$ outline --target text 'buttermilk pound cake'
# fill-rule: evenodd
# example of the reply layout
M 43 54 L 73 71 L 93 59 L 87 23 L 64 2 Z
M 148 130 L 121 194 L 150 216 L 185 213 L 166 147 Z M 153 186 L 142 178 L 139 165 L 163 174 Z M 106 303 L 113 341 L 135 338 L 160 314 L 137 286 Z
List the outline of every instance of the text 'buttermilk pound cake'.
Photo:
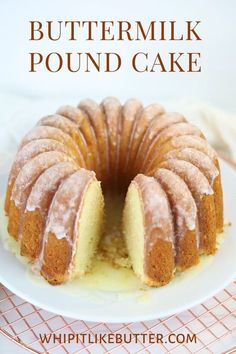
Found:
M 160 104 L 152 104 L 144 108 L 137 99 L 130 99 L 123 105 L 115 98 L 106 98 L 99 104 L 90 99 L 81 101 L 78 107 L 63 106 L 55 114 L 44 117 L 38 123 L 22 140 L 10 172 L 5 202 L 5 211 L 8 216 L 8 232 L 19 243 L 21 255 L 37 266 L 42 276 L 51 284 L 59 284 L 74 278 L 83 276 L 90 268 L 91 262 L 103 233 L 104 215 L 104 191 L 115 191 L 121 194 L 127 192 L 123 211 L 122 226 L 128 254 L 135 274 L 148 286 L 158 286 L 166 284 L 172 279 L 175 271 L 183 271 L 197 264 L 201 254 L 214 254 L 216 249 L 216 237 L 223 229 L 223 202 L 220 169 L 216 153 L 209 144 L 200 130 L 178 113 L 167 113 Z

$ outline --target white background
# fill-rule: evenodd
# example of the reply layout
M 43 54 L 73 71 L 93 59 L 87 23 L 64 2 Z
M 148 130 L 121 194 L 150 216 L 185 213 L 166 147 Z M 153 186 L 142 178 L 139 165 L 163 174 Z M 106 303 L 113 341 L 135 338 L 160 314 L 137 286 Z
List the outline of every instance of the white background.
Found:
M 235 86 L 236 78 L 236 42 L 235 19 L 236 2 L 232 0 L 223 1 L 219 0 L 147 0 L 143 1 L 125 0 L 114 1 L 108 0 L 92 1 L 66 0 L 55 1 L 10 0 L 6 1 L 0 0 L 1 37 L 0 66 L 0 92 L 33 97 L 63 97 L 66 103 L 66 96 L 80 99 L 86 96 L 93 97 L 103 97 L 107 95 L 115 95 L 121 98 L 132 96 L 143 98 L 144 90 L 146 94 L 145 99 L 158 101 L 187 97 L 191 97 L 205 101 L 232 112 L 236 112 Z M 181 25 L 187 20 L 202 20 L 201 28 L 202 42 L 185 43 L 181 42 L 103 42 L 86 42 L 82 40 L 74 43 L 69 43 L 65 40 L 55 43 L 44 41 L 33 43 L 29 41 L 29 20 L 126 20 L 133 21 L 138 20 L 144 23 L 154 20 L 176 20 Z M 62 72 L 55 74 L 50 74 L 44 70 L 34 74 L 28 72 L 29 68 L 28 51 L 41 51 L 45 53 L 53 51 L 61 52 L 66 51 L 92 52 L 101 51 L 117 51 L 123 56 L 123 69 L 113 74 L 91 73 L 74 73 Z M 202 51 L 202 73 L 185 74 L 181 73 L 154 73 L 138 74 L 131 70 L 129 59 L 137 51 L 150 52 L 150 58 L 154 57 L 156 52 L 181 51 Z M 8 345 L 8 341 L 0 336 L 0 343 L 1 352 L 14 354 L 21 352 L 18 347 Z
M 235 16 L 236 4 L 234 0 L 175 0 L 148 0 L 142 1 L 126 0 L 112 1 L 108 0 L 92 1 L 67 0 L 53 1 L 8 0 L 0 2 L 1 10 L 1 41 L 0 90 L 26 94 L 32 96 L 73 96 L 79 99 L 86 96 L 93 97 L 103 97 L 107 95 L 115 95 L 121 98 L 132 96 L 143 97 L 144 88 L 149 100 L 162 101 L 170 98 L 193 97 L 214 104 L 220 108 L 235 112 L 236 108 L 235 92 L 236 72 L 235 67 L 236 57 L 235 42 L 236 38 L 235 25 Z M 142 41 L 131 42 L 127 41 L 119 42 L 87 42 L 82 40 L 78 42 L 70 42 L 63 40 L 59 42 L 43 41 L 33 43 L 29 41 L 29 20 L 128 20 L 132 21 L 139 20 L 145 24 L 152 20 L 176 20 L 181 31 L 185 20 L 201 20 L 202 24 L 199 29 L 203 39 L 201 42 L 146 42 Z M 29 73 L 29 58 L 27 53 L 31 51 L 40 51 L 47 53 L 54 51 L 62 52 L 69 51 L 81 52 L 114 51 L 118 52 L 122 55 L 123 61 L 122 69 L 115 73 L 73 73 L 63 72 L 50 74 L 46 70 L 42 70 L 38 73 Z M 130 69 L 130 56 L 138 51 L 150 52 L 150 61 L 157 52 L 166 53 L 170 51 L 202 51 L 202 73 L 136 73 Z

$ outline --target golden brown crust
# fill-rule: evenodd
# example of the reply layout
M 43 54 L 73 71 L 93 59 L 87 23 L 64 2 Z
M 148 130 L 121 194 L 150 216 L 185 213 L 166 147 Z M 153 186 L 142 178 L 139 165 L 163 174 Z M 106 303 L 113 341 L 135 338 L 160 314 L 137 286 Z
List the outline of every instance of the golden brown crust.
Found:
M 77 146 L 78 146 L 83 158 L 83 166 L 87 166 L 88 164 L 88 153 L 89 153 L 87 144 L 85 139 L 83 135 L 76 124 L 67 118 L 63 116 L 57 114 L 53 114 L 55 115 L 52 115 L 41 118 L 37 125 L 42 126 L 49 126 L 54 127 L 61 130 L 65 133 L 69 135 L 75 142 Z
M 22 216 L 21 255 L 28 257 L 31 260 L 35 260 L 39 256 L 42 246 L 42 240 L 47 218 L 50 205 L 55 194 L 62 181 L 77 170 L 78 166 L 70 162 L 61 162 L 49 168 L 43 173 L 40 176 L 34 185 L 28 197 L 26 207 Z
M 35 126 L 23 139 L 19 147 L 19 150 L 24 146 L 30 142 L 34 140 L 45 139 L 50 139 L 58 141 L 62 143 L 69 148 L 70 152 L 74 159 L 75 157 L 77 161 L 79 165 L 79 166 L 84 167 L 84 161 L 83 156 L 79 148 L 73 139 L 70 135 L 57 128 L 48 126 Z
M 145 176 L 140 174 L 135 177 L 132 183 L 135 183 L 139 193 L 144 216 L 144 227 L 145 231 L 144 240 L 144 264 L 145 282 L 151 286 L 156 286 L 163 285 L 169 282 L 173 276 L 174 270 L 174 235 L 173 220 L 168 199 L 165 192 L 155 178 Z
M 14 182 L 12 183 L 8 180 L 7 190 L 6 193 L 4 205 L 5 214 L 8 215 L 9 215 L 10 201 L 11 196 L 13 187 L 14 186 Z
M 97 154 L 97 142 L 96 137 L 93 126 L 90 123 L 88 116 L 85 112 L 82 112 L 79 108 L 67 105 L 68 106 L 63 106 L 58 109 L 57 112 L 59 114 L 66 117 L 76 123 L 79 129 L 82 133 L 86 141 L 88 149 L 87 160 L 86 159 L 87 162 L 86 167 L 91 170 L 95 170 L 96 171 L 98 167 L 99 161 Z
M 213 185 L 214 195 L 215 204 L 216 208 L 215 207 L 216 215 L 216 225 L 217 233 L 219 233 L 223 232 L 224 224 L 224 216 L 223 197 L 223 193 L 221 181 L 221 173 L 219 170 L 219 175 L 216 177 Z
M 174 226 L 176 255 L 175 260 L 176 266 L 178 270 L 184 270 L 198 263 L 199 259 L 199 246 L 198 248 L 199 240 L 198 227 L 197 212 L 197 208 L 193 197 L 186 183 L 176 174 L 170 170 L 161 168 L 162 169 L 157 170 L 154 176 L 159 182 L 166 193 L 169 201 L 173 216 Z
M 18 152 L 12 165 L 8 180 L 7 190 L 5 200 L 5 211 L 8 216 L 10 203 L 10 199 L 14 185 L 16 179 L 20 171 L 27 162 L 33 158 L 41 153 L 45 152 L 54 151 L 58 151 L 63 152 L 69 156 L 73 157 L 69 148 L 64 144 L 59 141 L 48 139 L 41 139 L 37 140 L 34 140 L 23 146 Z
M 119 142 L 118 138 L 119 124 L 122 114 L 121 105 L 117 98 L 111 97 L 107 97 L 101 102 L 100 107 L 104 114 L 106 123 L 107 130 L 108 144 L 109 166 L 109 187 L 113 187 L 117 185 L 118 160 L 118 156 L 119 156 L 118 152 Z
M 186 122 L 186 119 L 181 114 L 175 113 L 163 113 L 161 114 L 156 116 L 151 120 L 141 141 L 137 151 L 135 163 L 135 171 L 140 171 L 143 161 L 143 156 L 147 156 L 147 153 L 149 148 L 152 143 L 153 140 L 165 129 L 169 127 L 174 124 L 176 124 L 182 122 Z
M 179 251 L 178 255 L 176 259 L 176 269 L 179 271 L 183 271 L 199 263 L 200 258 L 199 257 L 198 248 L 196 244 L 196 230 L 188 230 L 179 241 Z
M 209 183 L 213 189 L 214 193 L 215 206 L 216 218 L 216 224 L 217 232 L 223 232 L 223 195 L 221 183 L 221 178 L 220 171 L 215 165 L 213 161 L 204 153 L 200 151 L 193 148 L 182 148 L 184 149 L 173 150 L 168 153 L 163 157 L 166 159 L 175 158 L 186 161 L 190 162 L 194 165 L 199 168 L 199 169 L 204 175 L 208 180 Z
M 8 228 L 8 233 L 17 240 L 18 238 L 19 230 L 20 226 L 21 210 L 18 208 L 17 207 L 13 201 L 10 201 L 9 211 Z
M 59 284 L 67 280 L 70 275 L 71 268 L 77 245 L 76 243 L 78 235 L 77 232 L 77 225 L 78 221 L 77 217 L 81 211 L 87 189 L 92 182 L 96 180 L 94 172 L 83 169 L 81 169 L 70 175 L 61 185 L 54 197 L 51 205 L 44 234 L 44 247 L 41 254 L 42 264 L 41 274 L 51 283 L 55 284 Z M 51 250 L 53 246 L 55 250 Z
M 128 183 L 131 179 L 131 172 L 128 167 L 129 165 L 129 160 L 131 141 L 133 126 L 135 121 L 140 114 L 143 109 L 142 103 L 135 99 L 131 99 L 126 101 L 122 108 L 122 130 L 121 135 L 122 137 L 120 147 L 120 155 L 118 168 L 119 174 L 118 178 L 119 180 L 119 186 L 122 188 L 126 187 Z
M 42 274 L 52 284 L 60 283 L 68 279 L 68 270 L 71 260 L 75 238 L 71 228 L 68 236 L 60 238 L 53 230 L 45 230 L 54 197 L 58 192 L 63 178 L 52 177 L 56 187 L 52 190 L 43 189 L 46 202 L 33 209 L 26 207 L 32 190 L 46 170 L 62 161 L 69 161 L 74 164 L 76 172 L 82 167 L 95 171 L 104 189 L 117 187 L 123 192 L 133 178 L 139 189 L 141 198 L 147 200 L 147 196 L 153 188 L 157 197 L 162 191 L 163 205 L 153 211 L 152 202 L 143 208 L 145 216 L 145 261 L 146 283 L 152 286 L 167 284 L 172 277 L 175 265 L 181 271 L 197 263 L 199 259 L 196 244 L 196 229 L 186 229 L 174 246 L 179 249 L 174 260 L 173 251 L 173 240 L 163 238 L 168 224 L 170 234 L 171 224 L 175 235 L 180 232 L 177 226 L 174 204 L 164 184 L 151 178 L 147 190 L 143 179 L 148 179 L 158 170 L 163 167 L 177 174 L 187 185 L 197 206 L 200 234 L 200 252 L 211 254 L 215 253 L 216 233 L 223 231 L 223 197 L 219 164 L 217 156 L 198 128 L 186 122 L 184 117 L 176 113 L 165 113 L 161 105 L 153 104 L 144 109 L 140 102 L 134 99 L 129 100 L 122 106 L 116 98 L 106 98 L 100 105 L 92 100 L 81 101 L 78 107 L 62 106 L 55 115 L 42 118 L 37 125 L 25 136 L 20 145 L 15 163 L 10 174 L 6 193 L 5 210 L 9 216 L 8 229 L 10 234 L 21 242 L 21 254 L 27 256 L 32 261 L 38 258 L 43 246 L 44 250 Z M 204 182 L 202 187 L 191 182 L 187 170 L 179 165 L 180 160 L 194 165 L 208 182 L 209 186 Z M 39 161 L 30 173 L 26 172 L 26 166 L 31 166 L 33 160 L 44 154 L 49 153 L 59 154 L 60 158 L 53 158 L 45 164 Z M 165 228 L 154 229 L 153 216 L 157 217 L 155 213 L 162 213 L 164 204 L 166 211 Z M 204 155 L 200 161 L 183 154 L 183 148 L 192 148 L 199 152 L 196 156 Z M 64 206 L 69 198 L 66 190 L 61 202 Z M 23 171 L 25 171 L 22 186 L 23 193 L 19 192 Z M 136 176 L 141 171 L 145 177 Z M 172 152 L 182 151 L 179 156 Z M 219 174 L 213 177 L 216 168 Z M 46 235 L 47 242 L 41 238 Z M 211 162 L 205 163 L 208 157 Z M 73 195 L 79 192 L 76 188 Z M 173 156 L 167 156 L 171 151 Z
M 162 286 L 169 283 L 173 276 L 174 267 L 174 263 L 173 250 L 171 244 L 164 241 L 160 239 L 156 239 L 153 247 L 146 256 L 148 258 L 146 262 L 145 270 L 146 276 L 145 283 L 149 286 Z
M 216 250 L 216 218 L 215 211 L 214 196 L 212 195 L 204 195 L 202 199 L 199 204 L 199 213 L 200 225 L 202 225 L 203 235 L 202 239 L 202 243 L 200 246 L 200 248 L 204 253 L 209 254 L 214 254 Z
M 42 235 L 44 230 L 45 222 L 45 217 L 38 209 L 33 211 L 26 211 L 23 217 L 22 226 L 22 232 L 21 251 L 21 255 L 27 257 L 31 261 L 35 260 L 38 256 L 40 252 L 42 244 Z
M 140 113 L 136 118 L 133 125 L 130 140 L 129 146 L 130 146 L 128 166 L 129 166 L 129 169 L 132 173 L 132 179 L 136 174 L 134 170 L 134 165 L 139 146 L 141 142 L 150 123 L 154 117 L 158 117 L 160 115 L 164 113 L 164 109 L 161 105 L 157 104 L 151 104 L 143 109 Z
M 18 175 L 15 182 L 14 187 L 12 191 L 9 210 L 8 231 L 15 239 L 21 238 L 22 216 L 25 209 L 26 203 L 29 195 L 31 191 L 32 187 L 41 173 L 50 167 L 60 162 L 65 161 L 69 161 L 73 163 L 73 159 L 66 154 L 60 152 L 54 151 L 45 152 L 36 156 L 27 163 L 24 166 Z
M 161 162 L 165 160 L 165 156 L 170 152 L 177 149 L 182 148 L 193 148 L 204 153 L 211 159 L 218 170 L 220 171 L 220 169 L 216 153 L 206 140 L 199 136 L 195 135 L 188 135 L 184 134 L 177 137 L 173 137 L 165 142 L 156 152 L 153 156 L 148 167 L 142 172 L 147 174 L 152 175 L 158 167 Z
M 141 167 L 142 171 L 149 171 L 154 167 L 153 165 L 153 161 L 155 157 L 160 155 L 160 150 L 164 144 L 171 140 L 174 137 L 178 137 L 184 135 L 195 135 L 204 138 L 204 136 L 202 132 L 195 126 L 187 122 L 180 122 L 182 123 L 177 123 L 170 126 L 166 128 L 159 134 L 153 140 L 147 152 L 146 159 L 145 157 L 144 163 Z
M 104 184 L 106 179 L 109 175 L 109 158 L 108 143 L 107 128 L 105 120 L 105 116 L 103 111 L 99 105 L 95 101 L 87 99 L 80 102 L 78 107 L 88 116 L 91 124 L 95 132 L 98 150 L 99 161 L 96 172 L 98 179 L 101 179 L 103 176 Z
M 70 265 L 72 254 L 72 247 L 68 242 L 66 238 L 58 239 L 51 231 L 48 235 L 47 243 L 45 244 L 44 253 L 44 261 L 42 265 L 41 272 L 44 278 L 46 278 L 49 283 L 53 285 L 60 284 L 64 282 L 68 279 L 69 274 L 68 273 L 68 269 Z
M 188 186 L 193 196 L 197 206 L 198 211 L 198 215 L 200 236 L 200 252 L 208 254 L 213 254 L 216 249 L 216 219 L 214 198 L 214 194 L 210 186 L 208 181 L 198 168 L 188 162 L 180 160 L 175 159 L 171 159 L 162 163 L 161 166 L 172 171 L 180 176 L 185 182 Z

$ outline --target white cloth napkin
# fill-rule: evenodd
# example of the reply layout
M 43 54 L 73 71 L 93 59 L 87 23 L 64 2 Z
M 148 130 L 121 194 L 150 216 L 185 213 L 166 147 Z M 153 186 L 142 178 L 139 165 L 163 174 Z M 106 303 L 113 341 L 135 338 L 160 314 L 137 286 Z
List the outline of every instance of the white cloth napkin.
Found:
M 198 126 L 205 134 L 207 138 L 215 149 L 223 152 L 230 157 L 236 161 L 236 113 L 228 112 L 219 108 L 197 100 L 191 99 L 184 99 L 179 105 L 179 111 L 184 114 L 187 118 L 189 120 Z

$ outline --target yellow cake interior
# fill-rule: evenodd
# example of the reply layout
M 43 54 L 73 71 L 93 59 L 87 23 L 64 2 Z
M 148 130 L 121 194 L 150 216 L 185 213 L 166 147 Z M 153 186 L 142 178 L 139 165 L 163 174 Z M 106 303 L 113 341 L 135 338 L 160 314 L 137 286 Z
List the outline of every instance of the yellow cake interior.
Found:
M 131 261 L 133 269 L 136 275 L 140 276 L 140 279 L 144 279 L 144 269 L 143 265 L 144 259 L 144 236 L 145 232 L 144 228 L 143 213 L 139 192 L 137 188 L 134 183 L 131 183 L 127 193 L 126 200 L 123 217 L 123 226 L 124 234 L 128 251 Z
M 93 181 L 89 186 L 86 192 L 84 197 L 83 204 L 77 228 L 78 228 L 76 250 L 73 269 L 72 277 L 80 276 L 86 273 L 90 268 L 92 259 L 96 250 L 99 241 L 103 231 L 104 203 L 102 191 L 99 181 Z

